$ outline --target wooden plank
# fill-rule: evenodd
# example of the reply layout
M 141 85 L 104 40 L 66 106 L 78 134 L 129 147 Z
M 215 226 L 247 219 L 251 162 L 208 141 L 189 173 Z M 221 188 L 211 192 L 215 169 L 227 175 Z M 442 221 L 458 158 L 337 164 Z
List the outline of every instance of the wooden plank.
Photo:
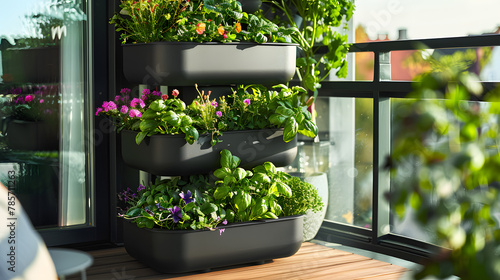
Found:
M 351 280 L 356 279 L 360 280 L 397 279 L 408 270 L 407 269 L 351 253 L 307 242 L 306 241 L 294 256 L 264 262 L 263 264 L 247 264 L 213 269 L 208 272 L 197 272 L 181 274 L 163 274 L 147 267 L 127 254 L 124 248 L 113 248 L 88 252 L 95 257 L 93 266 L 87 270 L 88 280 L 113 279 L 144 279 L 155 280 L 176 278 L 181 280 L 198 279 L 237 280 L 264 279 L 332 279 L 339 280 L 346 279 Z M 80 279 L 79 276 L 73 276 L 66 279 Z

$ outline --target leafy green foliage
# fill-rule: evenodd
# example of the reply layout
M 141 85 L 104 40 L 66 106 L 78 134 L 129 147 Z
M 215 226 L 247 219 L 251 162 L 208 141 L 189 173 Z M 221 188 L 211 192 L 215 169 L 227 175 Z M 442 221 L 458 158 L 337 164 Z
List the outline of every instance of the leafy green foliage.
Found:
M 297 60 L 297 65 L 302 86 L 308 90 L 315 91 L 320 87 L 320 82 L 330 75 L 331 70 L 337 70 L 336 75 L 339 77 L 346 77 L 347 73 L 347 64 L 346 57 L 349 46 L 347 43 L 347 35 L 342 35 L 333 29 L 342 25 L 343 20 L 349 21 L 353 14 L 354 10 L 354 1 L 346 0 L 264 0 L 264 2 L 270 3 L 273 8 L 279 12 L 275 14 L 274 22 L 281 26 L 289 26 L 297 31 L 292 34 L 292 41 L 299 44 L 303 54 Z M 318 56 L 318 45 L 326 46 L 328 49 L 327 53 Z M 294 15 L 300 16 L 302 20 L 303 24 L 298 24 L 295 19 Z
M 469 65 L 470 54 L 464 53 L 457 54 L 430 61 L 436 71 L 423 75 L 411 95 L 415 100 L 398 103 L 394 111 L 395 118 L 393 154 L 387 166 L 392 168 L 392 173 L 403 172 L 405 164 L 411 164 L 413 168 L 413 176 L 402 185 L 394 184 L 388 196 L 397 214 L 402 217 L 408 214 L 407 208 L 412 207 L 416 220 L 435 234 L 435 243 L 445 248 L 434 257 L 431 262 L 425 263 L 423 269 L 414 276 L 419 280 L 429 275 L 444 278 L 454 275 L 464 279 L 500 279 L 498 255 L 500 248 L 500 232 L 498 222 L 493 216 L 500 210 L 498 191 L 500 156 L 498 144 L 499 136 L 499 109 L 500 91 L 497 89 L 484 95 L 477 77 L 464 71 Z M 473 96 L 483 98 L 486 102 L 474 102 L 470 100 Z
M 311 210 L 314 212 L 319 212 L 324 206 L 316 188 L 309 183 L 303 181 L 297 177 L 291 177 L 285 182 L 290 188 L 293 194 L 293 197 L 282 196 L 277 199 L 277 203 L 282 206 L 282 209 L 285 216 L 299 215 L 304 214 L 309 210 Z
M 281 206 L 276 203 L 276 199 L 281 196 L 292 197 L 292 192 L 290 187 L 284 182 L 291 176 L 285 173 L 277 171 L 275 166 L 271 162 L 267 162 L 254 168 L 252 172 L 238 167 L 239 159 L 226 150 L 221 151 L 221 168 L 217 169 L 213 174 L 220 180 L 215 182 L 216 188 L 215 194 L 216 202 L 222 205 L 227 205 L 226 211 L 234 214 L 228 220 L 228 222 L 236 222 L 257 220 L 267 218 L 276 218 L 282 214 Z
M 110 19 L 110 23 L 114 24 L 123 42 L 143 43 L 163 41 L 208 42 L 218 42 L 249 41 L 258 43 L 273 42 L 290 42 L 290 35 L 295 31 L 285 27 L 279 27 L 267 19 L 243 12 L 240 3 L 235 0 L 197 0 L 185 1 L 157 0 L 145 1 L 123 0 L 120 5 L 121 11 L 117 13 Z
M 309 209 L 316 211 L 320 209 L 320 199 L 313 187 L 297 178 L 280 171 L 270 162 L 257 166 L 251 171 L 239 167 L 241 160 L 226 150 L 221 150 L 221 167 L 212 174 L 218 179 L 214 183 L 209 176 L 197 175 L 190 176 L 188 181 L 184 181 L 177 177 L 162 180 L 157 179 L 155 183 L 147 187 L 140 185 L 136 192 L 128 189 L 119 194 L 119 200 L 128 205 L 121 212 L 119 216 L 136 223 L 138 227 L 174 229 L 214 229 L 221 224 L 267 219 L 273 219 L 283 216 L 302 214 Z
M 289 88 L 284 85 L 274 86 L 281 91 L 268 90 L 262 86 L 256 85 L 252 86 L 241 86 L 229 96 L 211 100 L 204 92 L 199 92 L 199 96 L 188 106 L 181 100 L 177 98 L 179 94 L 178 90 L 173 90 L 171 96 L 157 91 L 144 90 L 141 98 L 129 98 L 130 89 L 122 89 L 121 95 L 117 95 L 113 101 L 106 101 L 96 111 L 96 115 L 105 115 L 111 118 L 118 131 L 125 129 L 139 131 L 135 139 L 138 145 L 147 137 L 158 134 L 178 135 L 183 133 L 188 144 L 192 144 L 199 138 L 199 134 L 210 134 L 212 138 L 211 144 L 215 146 L 219 141 L 218 136 L 227 131 L 272 128 L 284 128 L 284 134 L 283 139 L 288 142 L 300 133 L 310 137 L 315 137 L 318 131 L 317 127 L 311 120 L 311 116 L 307 109 L 313 99 L 307 97 L 306 91 L 300 87 Z

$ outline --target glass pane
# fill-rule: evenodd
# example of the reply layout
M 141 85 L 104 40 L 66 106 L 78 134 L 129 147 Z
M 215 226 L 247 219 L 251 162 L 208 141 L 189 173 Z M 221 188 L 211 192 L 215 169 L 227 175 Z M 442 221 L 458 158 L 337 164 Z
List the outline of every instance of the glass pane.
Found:
M 372 222 L 372 212 L 373 140 L 373 99 L 353 98 L 330 98 L 320 97 L 316 102 L 317 119 L 320 135 L 318 143 L 303 143 L 301 152 L 307 155 L 299 158 L 307 158 L 301 165 L 306 172 L 327 172 L 329 187 L 329 197 L 326 220 L 367 228 L 371 228 Z
M 89 183 L 86 158 L 88 144 L 85 137 L 88 114 L 84 113 L 88 97 L 86 83 L 87 78 L 85 26 L 86 26 L 85 2 L 81 0 L 22 0 L 3 4 L 0 13 L 0 181 L 16 194 L 34 225 L 39 228 L 69 226 L 89 223 Z
M 435 231 L 437 230 L 429 225 L 423 226 L 415 220 L 411 206 L 407 205 L 406 210 L 408 211 L 402 220 L 395 214 L 394 207 L 391 207 L 392 212 L 391 223 L 391 232 L 418 240 L 431 243 L 436 240 Z M 397 190 L 411 190 L 413 185 L 419 184 L 419 174 L 421 174 L 423 163 L 415 158 L 406 158 L 405 162 L 400 162 L 396 167 L 395 176 L 391 177 L 391 190 L 397 192 Z M 461 143 L 451 140 L 449 135 L 455 133 L 451 131 L 446 135 L 439 135 L 433 134 L 425 135 L 425 145 L 431 151 L 439 152 L 447 157 L 452 154 L 456 155 L 458 150 L 466 146 L 468 142 Z M 452 169 L 446 169 L 445 164 L 441 165 L 437 164 L 431 168 L 432 172 L 427 175 L 433 183 L 430 196 L 426 196 L 429 200 L 422 203 L 422 205 L 431 205 L 437 201 L 439 197 L 443 195 L 438 192 L 443 192 L 443 187 L 439 188 L 434 181 L 442 180 L 441 182 L 455 179 Z M 490 104 L 486 102 L 470 101 L 462 101 L 461 108 L 473 108 L 478 114 L 489 113 Z M 402 108 L 405 112 L 409 108 L 408 103 L 413 101 L 406 99 L 391 99 L 391 112 L 402 112 L 397 108 Z M 467 190 L 463 186 L 453 191 L 450 184 L 450 191 L 454 192 L 450 199 L 458 204 L 460 197 L 463 193 L 469 195 L 479 190 Z M 485 124 L 480 132 L 485 133 L 489 127 L 498 125 L 498 117 L 491 117 L 488 124 Z M 404 141 L 405 137 L 401 134 L 397 135 L 394 131 L 392 137 L 392 145 L 396 145 L 395 141 Z M 402 125 L 396 114 L 393 114 L 392 119 L 394 130 L 397 130 L 397 127 Z M 492 153 L 497 153 L 496 146 L 488 142 L 483 142 L 478 144 L 493 150 Z M 457 126 L 461 124 L 455 118 L 448 115 L 449 122 L 456 122 Z M 444 100 L 439 102 L 439 106 L 445 107 Z
M 357 43 L 380 40 L 417 39 L 460 36 L 477 35 L 488 33 L 499 33 L 500 20 L 496 13 L 500 8 L 500 2 L 495 0 L 487 0 L 479 2 L 472 0 L 442 0 L 438 1 L 428 0 L 419 1 L 401 0 L 382 0 L 378 1 L 366 0 L 355 0 L 356 10 L 354 14 L 355 27 L 363 30 L 365 37 L 355 36 L 360 39 Z

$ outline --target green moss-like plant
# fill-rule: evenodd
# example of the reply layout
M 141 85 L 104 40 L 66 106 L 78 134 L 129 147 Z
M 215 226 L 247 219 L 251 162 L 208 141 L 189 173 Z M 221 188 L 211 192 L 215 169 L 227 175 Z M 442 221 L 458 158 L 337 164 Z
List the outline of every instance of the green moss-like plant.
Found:
M 321 211 L 324 206 L 321 198 L 318 193 L 316 188 L 309 183 L 304 181 L 297 177 L 292 177 L 285 183 L 292 189 L 293 197 L 288 197 L 282 196 L 277 199 L 279 204 L 282 206 L 282 210 L 285 216 L 300 215 L 305 214 L 308 210 L 312 210 L 314 213 Z

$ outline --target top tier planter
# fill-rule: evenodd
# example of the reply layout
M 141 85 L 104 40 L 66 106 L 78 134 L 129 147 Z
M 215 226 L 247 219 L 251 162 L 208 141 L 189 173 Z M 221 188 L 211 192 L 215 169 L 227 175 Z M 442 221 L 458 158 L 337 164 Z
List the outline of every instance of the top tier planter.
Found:
M 143 44 L 129 44 L 123 45 L 123 69 L 125 77 L 129 82 L 156 86 L 161 85 L 177 86 L 210 85 L 258 84 L 271 85 L 285 83 L 291 80 L 295 72 L 296 63 L 296 44 L 276 43 L 259 44 L 242 42 L 222 43 L 211 42 L 207 43 L 183 42 L 155 42 Z

